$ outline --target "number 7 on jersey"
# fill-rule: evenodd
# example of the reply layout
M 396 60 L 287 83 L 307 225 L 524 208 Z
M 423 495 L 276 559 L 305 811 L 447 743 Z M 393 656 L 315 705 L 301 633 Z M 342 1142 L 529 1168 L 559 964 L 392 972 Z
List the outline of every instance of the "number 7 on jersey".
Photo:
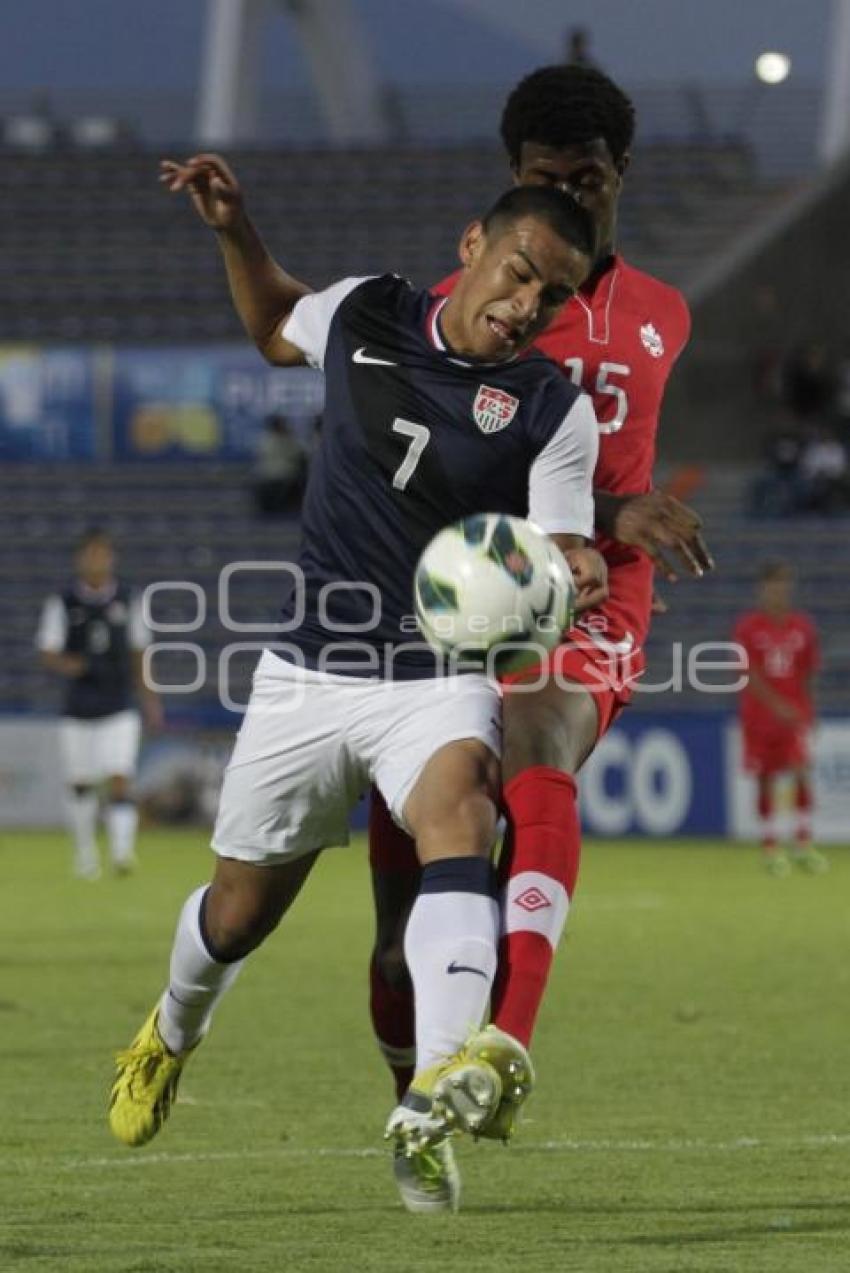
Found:
M 410 439 L 407 452 L 393 478 L 392 487 L 397 490 L 404 491 L 430 439 L 430 431 L 427 426 L 400 418 L 395 418 L 392 424 L 392 431 Z

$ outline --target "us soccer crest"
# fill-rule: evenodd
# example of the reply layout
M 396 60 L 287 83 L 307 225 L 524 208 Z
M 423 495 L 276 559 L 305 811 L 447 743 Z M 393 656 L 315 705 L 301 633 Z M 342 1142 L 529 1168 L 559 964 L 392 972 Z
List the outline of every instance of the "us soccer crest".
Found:
M 485 385 L 480 385 L 473 404 L 473 414 L 476 424 L 483 433 L 490 434 L 500 431 L 509 425 L 516 413 L 519 403 L 517 398 L 501 390 Z

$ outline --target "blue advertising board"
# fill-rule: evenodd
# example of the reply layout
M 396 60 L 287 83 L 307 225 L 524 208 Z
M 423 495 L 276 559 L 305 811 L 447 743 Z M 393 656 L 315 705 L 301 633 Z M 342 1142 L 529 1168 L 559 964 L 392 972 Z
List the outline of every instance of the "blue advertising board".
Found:
M 626 711 L 601 741 L 582 771 L 579 783 L 583 826 L 589 834 L 615 837 L 633 835 L 660 837 L 679 835 L 724 835 L 727 829 L 726 740 L 727 717 L 719 713 L 691 714 L 631 713 Z
M 279 413 L 288 417 L 298 431 L 307 436 L 324 403 L 324 379 L 321 373 L 307 368 L 271 369 L 247 343 L 243 345 L 191 346 L 163 349 L 116 349 L 113 367 L 113 454 L 119 460 L 165 461 L 183 458 L 246 460 L 254 456 L 265 417 Z
M 96 455 L 95 388 L 96 353 L 86 347 L 50 348 L 22 345 L 0 346 L 0 459 L 15 461 L 49 460 L 53 461 L 94 459 Z

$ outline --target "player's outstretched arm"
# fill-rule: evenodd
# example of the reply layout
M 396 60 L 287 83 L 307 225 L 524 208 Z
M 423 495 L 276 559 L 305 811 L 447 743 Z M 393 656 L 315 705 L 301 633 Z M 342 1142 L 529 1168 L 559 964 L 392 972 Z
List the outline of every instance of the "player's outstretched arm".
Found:
M 714 568 L 714 562 L 702 533 L 702 521 L 698 514 L 675 498 L 661 491 L 653 491 L 646 494 L 625 496 L 595 491 L 596 529 L 619 542 L 641 548 L 652 558 L 658 570 L 668 581 L 676 582 L 676 563 L 697 578 Z
M 236 177 L 221 156 L 205 152 L 180 163 L 170 160 L 161 161 L 159 181 L 172 193 L 187 191 L 199 216 L 217 235 L 224 260 L 233 303 L 246 330 L 266 360 L 275 365 L 296 365 L 305 362 L 302 352 L 282 337 L 281 330 L 297 301 L 312 289 L 285 272 L 269 253 L 245 211 L 243 195 Z

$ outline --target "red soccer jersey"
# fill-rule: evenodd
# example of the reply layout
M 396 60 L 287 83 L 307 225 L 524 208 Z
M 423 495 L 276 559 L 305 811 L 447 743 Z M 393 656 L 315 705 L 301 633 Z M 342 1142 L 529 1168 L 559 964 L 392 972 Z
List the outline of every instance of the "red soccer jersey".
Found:
M 607 268 L 565 305 L 552 325 L 536 341 L 537 347 L 564 368 L 565 373 L 591 396 L 600 427 L 600 450 L 594 477 L 594 489 L 620 494 L 641 494 L 651 490 L 661 403 L 668 376 L 690 333 L 690 317 L 684 298 L 676 289 L 629 265 L 618 255 Z M 583 625 L 606 640 L 623 645 L 624 651 L 643 647 L 650 622 L 653 566 L 646 553 L 599 536 L 596 545 L 608 562 L 610 595 L 603 607 L 584 618 Z M 433 290 L 448 295 L 457 277 L 456 273 Z M 641 660 L 632 662 L 632 673 L 643 667 Z
M 742 615 L 734 628 L 733 639 L 746 650 L 751 668 L 756 669 L 776 693 L 800 709 L 805 722 L 810 722 L 813 716 L 813 706 L 810 693 L 810 681 L 819 666 L 819 653 L 816 629 L 808 616 L 800 612 L 791 612 L 778 618 L 757 610 Z M 794 722 L 784 722 L 747 687 L 741 694 L 740 702 L 741 718 L 744 728 L 755 733 L 799 728 Z

